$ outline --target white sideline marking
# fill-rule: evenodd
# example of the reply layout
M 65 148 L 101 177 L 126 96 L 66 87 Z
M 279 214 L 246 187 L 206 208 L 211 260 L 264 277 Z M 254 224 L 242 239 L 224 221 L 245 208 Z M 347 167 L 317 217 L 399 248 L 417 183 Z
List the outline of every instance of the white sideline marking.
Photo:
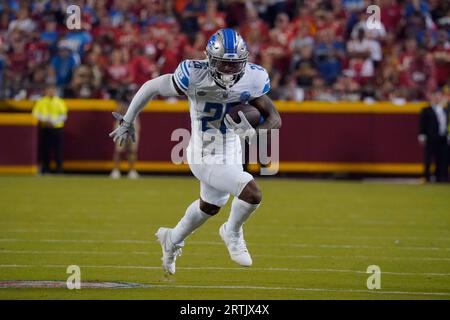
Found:
M 348 226 L 344 227 L 334 225 L 335 221 L 330 219 L 318 221 L 318 220 L 303 221 L 302 225 L 289 225 L 287 226 L 276 222 L 272 222 L 268 225 L 252 225 L 252 228 L 271 229 L 278 228 L 282 228 L 285 230 L 293 230 L 297 231 L 302 229 L 307 230 L 309 229 L 314 230 L 328 230 L 345 231 L 354 228 L 358 229 L 362 227 L 383 226 L 405 227 L 406 226 L 419 226 L 422 230 L 427 228 L 432 229 L 438 228 L 447 231 L 450 225 L 434 224 L 412 221 L 399 221 L 377 220 L 368 220 L 360 221 L 359 218 L 348 220 Z M 118 223 L 101 222 L 101 227 L 112 227 L 117 228 L 118 224 L 122 227 L 127 226 L 131 228 L 136 227 L 137 224 L 129 223 L 124 223 L 117 220 Z M 37 221 L 32 224 L 49 227 L 61 227 L 60 223 L 45 221 Z M 8 225 L 17 225 L 17 222 L 5 221 L 1 224 Z M 66 223 L 68 220 L 61 220 L 60 222 Z M 72 216 L 68 216 L 68 218 L 73 218 Z M 150 222 L 147 223 L 151 226 Z
M 348 260 L 349 258 L 366 259 L 394 260 L 419 261 L 450 261 L 450 258 L 430 257 L 395 257 L 387 256 L 379 257 L 359 255 L 345 256 L 312 255 L 277 255 L 253 254 L 252 257 L 273 258 L 281 259 L 285 258 L 298 259 L 323 259 Z M 23 254 L 29 254 L 42 255 L 46 254 L 83 255 L 153 255 L 160 255 L 161 251 L 129 251 L 125 252 L 113 251 L 69 251 L 63 250 L 59 251 L 55 250 L 0 250 L 0 253 Z M 204 253 L 198 253 L 192 252 L 188 255 L 197 256 L 204 256 Z M 210 253 L 207 255 L 216 256 L 221 256 L 224 254 L 214 254 Z
M 47 234 L 52 233 L 75 234 L 103 235 L 107 234 L 128 235 L 139 235 L 139 232 L 133 231 L 120 231 L 114 230 L 108 231 L 96 230 L 64 229 L 60 230 L 54 229 L 41 230 L 31 229 L 9 229 L 0 231 L 3 233 L 22 233 L 26 234 L 31 233 L 42 233 Z M 365 236 L 341 235 L 331 235 L 328 237 L 339 238 L 351 239 L 384 240 L 427 240 L 450 241 L 450 237 L 436 237 L 438 238 L 431 237 L 409 236 L 381 236 L 377 235 Z M 267 237 L 267 233 L 259 233 L 251 232 L 252 236 L 263 237 Z M 293 234 L 278 234 L 278 237 L 291 237 Z M 216 232 L 210 232 L 209 235 L 216 235 Z M 322 234 L 315 234 L 318 235 L 324 235 Z
M 140 240 L 105 240 L 83 239 L 38 239 L 34 240 L 30 239 L 10 239 L 6 238 L 8 239 L 0 239 L 0 242 L 33 242 L 56 243 L 128 243 L 143 244 L 147 244 L 151 242 L 152 241 Z
M 336 245 L 332 244 L 316 244 L 284 243 L 253 243 L 252 246 L 289 247 L 314 248 L 332 248 L 337 249 L 341 248 L 346 249 L 385 249 L 392 248 L 408 250 L 415 250 L 438 251 L 443 250 L 450 251 L 450 248 L 432 247 L 406 246 L 379 246 L 365 245 L 343 244 Z M 148 244 L 154 242 L 149 240 L 105 240 L 83 239 L 17 239 L 5 238 L 0 240 L 0 242 L 26 242 L 63 243 L 119 243 L 142 244 Z M 218 241 L 196 241 L 194 240 L 189 243 L 204 245 L 223 245 L 223 243 Z
M 125 231 L 127 232 L 122 231 L 112 230 L 108 231 L 98 230 L 93 230 L 67 229 L 60 229 L 62 230 L 54 229 L 45 229 L 47 230 L 42 229 L 38 230 L 34 229 L 6 229 L 8 230 L 3 230 L 0 232 L 5 233 L 42 233 L 46 234 L 51 233 L 77 234 L 77 233 L 94 235 L 98 234 L 102 235 L 106 234 L 137 235 L 138 235 L 138 232 L 134 231 Z
M 399 245 L 391 246 L 381 246 L 365 245 L 343 244 L 333 245 L 335 244 L 315 244 L 293 243 L 269 243 L 271 244 L 263 243 L 252 243 L 252 246 L 261 246 L 290 247 L 313 248 L 329 248 L 360 249 L 384 249 L 391 248 L 413 250 L 430 250 L 436 251 L 443 250 L 450 251 L 450 248 L 430 247 L 408 246 L 397 246 Z M 218 241 L 193 241 L 188 242 L 194 244 L 219 245 L 223 245 L 223 243 Z
M 353 228 L 381 226 L 403 227 L 408 226 L 420 226 L 422 229 L 427 228 L 440 228 L 445 229 L 449 225 L 431 224 L 426 224 L 414 221 L 404 221 L 371 220 L 367 220 L 359 221 L 355 219 L 349 221 L 348 227 L 335 226 L 333 220 L 327 219 L 328 222 L 322 223 L 319 221 L 314 220 L 308 221 L 303 221 L 302 225 L 286 225 L 275 223 L 268 225 L 256 225 L 251 227 L 256 228 L 268 228 L 272 229 L 275 227 L 279 228 L 295 230 L 302 229 L 310 229 L 314 230 L 318 229 L 337 230 L 347 230 Z
M 369 290 L 347 289 L 335 289 L 313 288 L 278 287 L 252 286 L 243 286 L 211 285 L 150 285 L 147 287 L 152 288 L 172 289 L 176 288 L 195 289 L 229 289 L 262 290 L 272 290 L 295 291 L 331 292 L 365 293 L 388 294 L 420 295 L 435 296 L 450 296 L 450 292 L 424 292 L 402 291 L 387 291 Z M 99 268 L 121 268 L 123 267 L 128 268 L 132 267 L 142 269 L 161 269 L 161 267 L 150 267 L 128 266 L 81 266 L 84 268 L 88 268 L 92 267 Z M 47 265 L 43 266 L 35 265 L 0 265 L 0 267 L 36 267 L 61 268 L 65 268 L 65 265 Z M 214 268 L 219 269 L 243 270 L 242 268 Z M 194 268 L 178 268 L 188 270 Z M 196 268 L 199 269 L 206 269 L 204 268 Z M 364 273 L 366 272 L 360 271 Z
M 379 257 L 381 256 L 366 256 L 362 255 L 340 256 L 330 256 L 324 255 L 326 256 L 314 255 L 261 255 L 255 254 L 254 257 L 278 258 L 291 258 L 296 259 L 294 258 L 302 259 L 300 258 L 309 259 L 315 259 L 324 258 L 341 260 L 348 260 L 349 258 L 368 259 L 394 260 L 403 260 L 424 261 L 450 261 L 450 258 L 430 257 L 400 257 L 396 256 L 396 257 L 385 256 Z
M 382 240 L 389 241 L 402 240 L 400 241 L 409 240 L 435 241 L 450 241 L 450 237 L 430 237 L 408 236 L 379 236 L 375 235 L 371 236 L 364 236 L 344 235 L 328 234 L 325 238 L 331 238 L 335 239 L 337 238 L 344 239 L 367 240 Z M 267 237 L 267 233 L 261 233 L 249 232 L 252 236 L 261 237 Z M 294 235 L 292 234 L 277 234 L 277 237 L 290 238 Z M 324 234 L 314 234 L 313 236 L 319 235 L 319 237 L 314 238 L 323 238 L 322 235 Z M 208 235 L 215 235 L 217 234 L 212 232 Z M 309 234 L 308 237 L 312 237 Z
M 216 285 L 150 285 L 150 287 L 155 288 L 160 288 L 171 289 L 175 288 L 196 289 L 243 289 L 275 291 L 293 291 L 328 292 L 351 293 L 388 294 L 401 295 L 401 294 L 408 295 L 419 295 L 442 296 L 450 296 L 450 293 L 442 292 L 414 292 L 392 291 L 365 290 L 351 289 L 335 289 L 313 288 L 280 287 L 253 286 L 228 286 L 224 285 L 220 286 Z
M 235 267 L 179 267 L 178 270 L 217 270 L 221 271 L 225 270 L 230 271 L 268 271 L 291 272 L 301 272 L 310 273 L 319 272 L 342 273 L 347 273 L 366 274 L 367 271 L 339 269 L 327 269 L 307 268 L 303 269 L 289 268 L 262 268 L 254 267 L 246 269 Z M 131 265 L 127 266 L 115 265 L 81 265 L 80 268 L 88 268 L 111 269 L 143 269 L 152 270 L 161 269 L 161 267 L 149 266 L 135 266 Z M 1 264 L 0 268 L 65 268 L 68 266 L 62 265 L 40 265 L 18 264 Z M 383 274 L 406 276 L 450 276 L 450 273 L 413 273 L 391 272 L 382 271 Z

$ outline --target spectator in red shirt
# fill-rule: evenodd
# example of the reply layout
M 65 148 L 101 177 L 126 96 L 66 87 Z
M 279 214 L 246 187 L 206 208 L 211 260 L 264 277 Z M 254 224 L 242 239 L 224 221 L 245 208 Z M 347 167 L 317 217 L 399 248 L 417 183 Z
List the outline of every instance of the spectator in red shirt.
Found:
M 298 30 L 305 28 L 307 29 L 310 35 L 314 35 L 317 29 L 315 23 L 314 17 L 310 10 L 307 6 L 299 6 L 298 13 L 298 15 L 293 19 L 292 24 L 293 28 L 295 32 L 298 32 Z
M 155 60 L 155 52 L 152 50 L 147 50 L 147 51 L 142 48 L 133 49 L 132 58 L 130 62 L 130 66 L 132 77 L 132 83 L 135 89 L 140 87 L 147 81 L 151 79 L 155 78 L 159 76 L 159 72 Z
M 131 20 L 129 19 L 125 19 L 124 23 L 123 21 L 123 25 L 116 33 L 116 45 L 121 46 L 132 47 L 136 45 L 138 41 L 138 30 Z
M 9 68 L 7 69 L 6 76 L 6 85 L 10 88 L 12 96 L 14 95 L 24 88 L 25 82 L 29 74 L 28 61 L 29 56 L 26 48 L 26 44 L 24 34 L 20 29 L 14 29 L 11 35 L 11 47 L 7 55 L 7 59 Z
M 125 57 L 124 52 L 120 49 L 116 49 L 112 52 L 111 59 L 111 64 L 107 67 L 106 72 L 106 79 L 108 87 L 109 94 L 112 99 L 119 101 L 127 101 L 129 93 L 127 88 L 132 81 L 132 74 L 131 69 L 129 63 L 125 61 Z
M 203 33 L 197 33 L 193 40 L 192 44 L 189 44 L 186 48 L 184 52 L 185 54 L 185 59 L 199 59 L 201 60 L 206 58 L 204 52 L 206 44 L 206 39 L 203 35 Z
M 257 33 L 261 41 L 267 41 L 269 34 L 269 28 L 266 22 L 260 18 L 254 6 L 248 5 L 246 12 L 246 22 L 241 25 L 240 30 L 241 35 L 247 40 L 250 37 L 250 33 Z M 250 50 L 250 54 L 252 54 L 252 50 Z
M 265 37 L 263 37 L 260 33 L 259 29 L 250 29 L 245 38 L 248 49 L 250 53 L 249 54 L 249 61 L 257 64 L 261 64 L 261 54 L 263 46 L 265 45 L 264 42 Z
M 402 7 L 397 0 L 380 0 L 381 18 L 381 22 L 385 27 L 387 32 L 396 33 L 399 31 L 399 26 L 404 23 L 402 15 Z
M 450 74 L 450 43 L 448 40 L 448 33 L 444 30 L 440 30 L 437 34 L 437 40 L 436 44 L 432 50 L 431 50 L 433 55 L 435 66 L 436 64 L 436 78 L 438 86 L 442 86 L 449 82 Z
M 179 42 L 176 39 L 176 35 L 172 33 L 169 33 L 166 39 L 167 42 L 165 47 L 160 56 L 159 63 L 161 66 L 161 74 L 172 73 L 177 67 L 179 63 L 183 58 L 183 57 L 180 58 L 181 51 L 175 44 Z M 187 47 L 186 50 L 189 51 L 189 47 Z
M 292 35 L 292 31 L 289 23 L 289 19 L 288 15 L 284 13 L 279 13 L 275 21 L 275 28 L 270 31 L 269 40 L 263 47 L 261 51 L 262 64 L 269 69 L 276 68 L 283 76 L 288 72 L 290 65 L 290 58 L 289 45 Z
M 404 53 L 400 56 L 400 73 L 399 78 L 400 86 L 407 88 L 409 91 L 409 98 L 415 100 L 426 98 L 426 94 L 436 88 L 436 71 L 432 54 L 425 52 L 424 49 L 418 49 L 416 40 L 412 38 L 407 40 Z
M 227 3 L 225 10 L 226 18 L 226 23 L 227 27 L 234 28 L 238 28 L 246 23 L 246 5 L 245 1 L 241 0 L 228 0 Z
M 104 14 L 99 15 L 99 24 L 93 28 L 92 33 L 94 39 L 103 38 L 107 38 L 109 41 L 114 42 L 118 34 L 119 30 L 118 30 L 113 26 L 107 13 L 107 12 L 102 13 Z

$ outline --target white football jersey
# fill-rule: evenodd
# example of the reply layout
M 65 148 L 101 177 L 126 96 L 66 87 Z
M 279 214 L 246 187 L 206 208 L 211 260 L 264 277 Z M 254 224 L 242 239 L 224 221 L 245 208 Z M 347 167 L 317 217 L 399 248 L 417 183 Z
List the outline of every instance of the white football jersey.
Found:
M 267 71 L 258 65 L 247 62 L 245 72 L 240 80 L 231 87 L 228 91 L 215 83 L 208 70 L 208 60 L 183 60 L 174 72 L 174 80 L 179 88 L 187 95 L 189 102 L 191 122 L 191 139 L 187 153 L 193 153 L 195 157 L 204 157 L 208 155 L 221 155 L 227 161 L 232 158 L 241 157 L 241 146 L 239 137 L 227 129 L 223 121 L 224 117 L 233 106 L 250 101 L 267 93 L 270 89 L 270 81 Z

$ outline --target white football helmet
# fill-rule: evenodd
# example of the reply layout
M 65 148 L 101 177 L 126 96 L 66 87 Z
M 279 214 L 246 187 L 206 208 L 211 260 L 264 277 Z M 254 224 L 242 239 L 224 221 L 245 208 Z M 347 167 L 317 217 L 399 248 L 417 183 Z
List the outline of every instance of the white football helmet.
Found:
M 209 65 L 208 67 L 213 78 L 219 85 L 227 89 L 231 87 L 241 78 L 245 71 L 245 67 L 248 60 L 249 53 L 245 42 L 239 33 L 234 30 L 229 28 L 221 29 L 211 36 L 206 47 L 206 54 L 209 61 Z

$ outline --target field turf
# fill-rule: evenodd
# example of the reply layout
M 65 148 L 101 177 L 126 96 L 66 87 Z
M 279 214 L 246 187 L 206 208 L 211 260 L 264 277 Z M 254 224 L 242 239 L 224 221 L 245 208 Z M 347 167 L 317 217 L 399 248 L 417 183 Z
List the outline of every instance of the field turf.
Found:
M 161 268 L 161 251 L 153 236 L 159 226 L 174 226 L 189 204 L 198 197 L 199 185 L 195 179 L 187 177 L 148 177 L 134 181 L 125 179 L 113 181 L 105 177 L 87 176 L 35 177 L 0 177 L 0 280 L 67 280 L 67 265 L 80 265 L 82 281 L 115 282 L 131 282 L 142 287 L 120 289 L 116 288 L 69 290 L 65 288 L 0 288 L 0 299 L 376 299 L 450 299 L 450 187 L 437 185 L 407 185 L 352 182 L 257 179 L 263 190 L 263 204 L 245 226 L 246 240 L 254 261 L 252 268 L 242 268 L 231 261 L 218 233 L 219 227 L 228 217 L 229 204 L 188 239 L 182 256 L 178 259 L 176 276 L 166 277 Z M 381 269 L 381 290 L 369 290 L 366 286 L 368 265 L 378 265 Z

